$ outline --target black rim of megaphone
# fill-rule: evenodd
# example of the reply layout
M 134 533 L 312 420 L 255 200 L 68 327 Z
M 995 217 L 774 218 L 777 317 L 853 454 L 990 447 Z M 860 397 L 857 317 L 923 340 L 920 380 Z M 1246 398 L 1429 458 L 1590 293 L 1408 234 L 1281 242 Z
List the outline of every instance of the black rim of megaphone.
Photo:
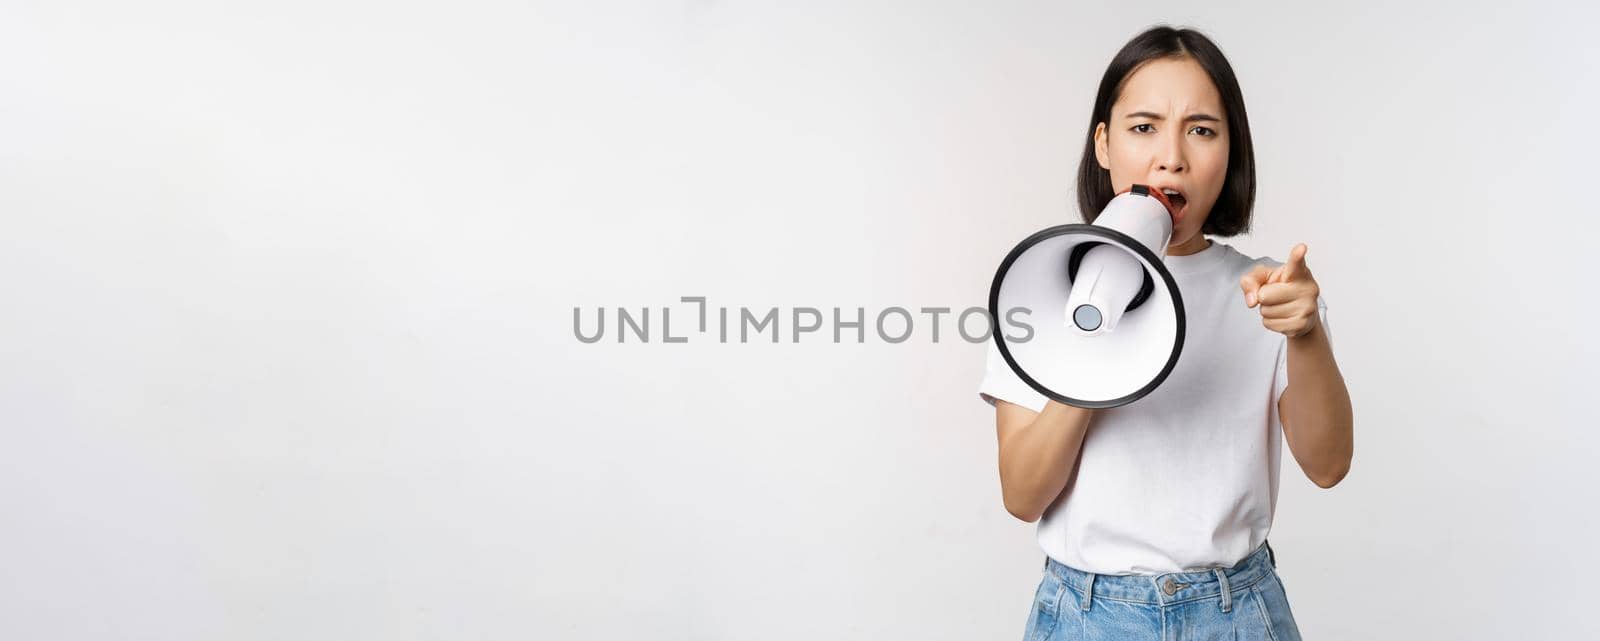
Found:
M 1169 375 L 1178 361 L 1186 337 L 1186 318 L 1181 294 L 1172 276 L 1158 255 L 1130 236 L 1109 228 L 1087 224 L 1067 224 L 1041 230 L 1025 239 L 1010 251 L 1001 264 L 992 282 L 988 304 L 992 337 L 1008 366 L 1027 384 L 1040 393 L 1059 402 L 1088 409 L 1103 409 L 1117 407 L 1131 403 L 1145 396 L 1158 387 Z M 1021 254 L 1043 240 L 1068 233 L 1093 235 L 1114 241 L 1136 252 L 1160 275 L 1171 295 L 1176 318 L 1177 335 L 1169 359 L 1160 373 L 1139 390 L 1120 398 L 1104 401 L 1089 401 L 1071 398 L 1057 393 L 1036 381 L 1019 366 L 1011 354 L 1003 337 L 998 299 L 1001 283 L 1012 265 Z

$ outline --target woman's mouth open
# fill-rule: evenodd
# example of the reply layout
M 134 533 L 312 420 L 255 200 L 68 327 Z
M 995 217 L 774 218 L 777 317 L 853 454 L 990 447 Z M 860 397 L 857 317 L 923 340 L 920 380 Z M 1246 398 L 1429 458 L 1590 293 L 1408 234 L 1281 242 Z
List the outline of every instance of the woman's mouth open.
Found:
M 1186 208 L 1187 202 L 1186 198 L 1182 192 L 1171 188 L 1164 188 L 1160 190 L 1168 202 L 1170 211 L 1175 225 L 1180 221 Z

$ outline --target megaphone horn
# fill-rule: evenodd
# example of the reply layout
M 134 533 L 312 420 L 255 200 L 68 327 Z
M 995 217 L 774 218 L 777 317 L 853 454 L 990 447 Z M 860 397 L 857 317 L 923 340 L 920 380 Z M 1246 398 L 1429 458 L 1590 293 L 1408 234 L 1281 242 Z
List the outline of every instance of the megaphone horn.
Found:
M 1156 389 L 1175 367 L 1184 342 L 1185 322 L 1181 293 L 1163 262 L 1177 211 L 1160 191 L 1136 185 L 1112 198 L 1092 224 L 1068 224 L 1048 228 L 1029 236 L 1008 253 L 994 276 L 989 298 L 991 336 L 1008 365 L 1032 388 L 1057 401 L 1081 407 L 1106 408 L 1129 404 Z M 1038 320 L 1038 330 L 1025 339 L 1005 335 L 998 325 L 1003 313 L 1021 307 Z

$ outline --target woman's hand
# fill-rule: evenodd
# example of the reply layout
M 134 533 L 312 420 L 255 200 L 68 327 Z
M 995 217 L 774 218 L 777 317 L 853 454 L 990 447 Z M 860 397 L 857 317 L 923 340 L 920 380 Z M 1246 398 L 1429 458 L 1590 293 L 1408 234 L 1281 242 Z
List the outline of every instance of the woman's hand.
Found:
M 1259 304 L 1263 324 L 1266 328 L 1293 338 L 1305 335 L 1314 329 L 1319 321 L 1317 302 L 1320 289 L 1303 261 L 1308 247 L 1302 242 L 1291 250 L 1288 262 L 1274 269 L 1265 265 L 1256 266 L 1239 280 L 1248 307 L 1255 307 Z

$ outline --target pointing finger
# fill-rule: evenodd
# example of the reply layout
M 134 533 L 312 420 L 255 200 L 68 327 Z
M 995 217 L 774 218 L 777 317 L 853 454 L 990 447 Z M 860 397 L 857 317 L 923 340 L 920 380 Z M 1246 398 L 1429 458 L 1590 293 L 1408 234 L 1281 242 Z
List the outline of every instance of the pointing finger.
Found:
M 1291 250 L 1288 262 L 1283 267 L 1284 271 L 1282 281 L 1288 281 L 1302 278 L 1306 275 L 1307 269 L 1305 263 L 1305 258 L 1308 248 L 1306 244 L 1300 243 Z

